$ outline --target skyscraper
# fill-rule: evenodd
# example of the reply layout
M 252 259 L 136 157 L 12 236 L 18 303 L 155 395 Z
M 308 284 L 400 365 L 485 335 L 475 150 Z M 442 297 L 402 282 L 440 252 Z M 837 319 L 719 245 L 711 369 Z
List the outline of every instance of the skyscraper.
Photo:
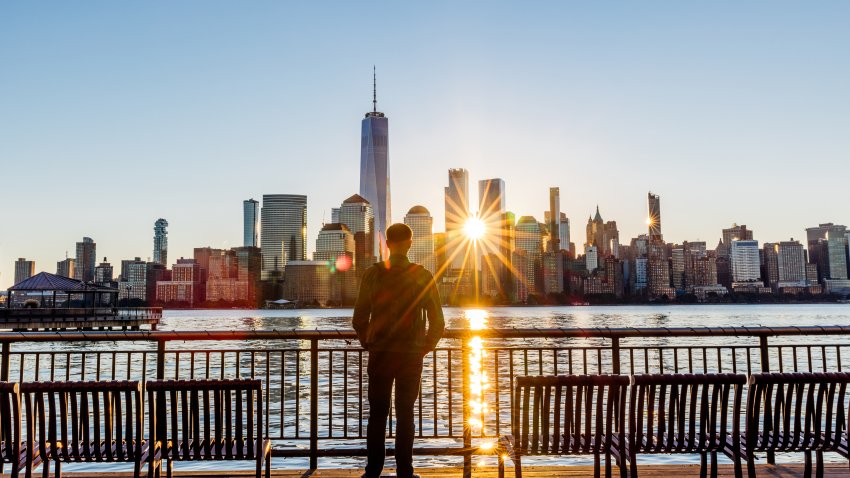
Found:
M 515 246 L 517 251 L 523 251 L 526 259 L 524 270 L 517 270 L 517 273 L 521 275 L 521 280 L 527 285 L 528 293 L 531 294 L 539 293 L 542 289 L 542 233 L 540 224 L 533 216 L 523 216 L 517 221 L 515 232 Z
M 730 250 L 730 255 L 732 278 L 733 283 L 760 282 L 760 265 L 758 241 L 754 240 L 732 240 Z
M 112 265 L 107 262 L 107 258 L 104 256 L 103 262 L 95 267 L 95 283 L 102 285 L 111 285 L 113 281 L 114 269 Z
M 657 240 L 664 240 L 661 231 L 661 215 L 660 196 L 659 196 L 650 192 L 648 194 L 648 217 L 647 219 L 649 231 L 649 237 L 650 241 Z
M 421 265 L 433 274 L 436 274 L 436 263 L 434 253 L 433 224 L 433 220 L 427 208 L 417 205 L 410 209 L 404 219 L 404 223 L 410 227 L 412 231 L 412 245 L 408 253 L 408 257 L 410 261 Z
M 479 204 L 478 215 L 480 219 L 486 223 L 489 218 L 497 217 L 506 211 L 505 186 L 505 180 L 498 178 L 479 180 L 478 184 L 479 190 Z
M 168 247 L 167 230 L 168 223 L 165 219 L 161 218 L 155 222 L 154 229 L 154 237 L 153 262 L 166 266 L 167 266 L 167 251 Z
M 96 260 L 96 244 L 90 237 L 84 237 L 82 242 L 76 242 L 76 256 L 75 263 L 74 278 L 86 282 L 94 281 L 94 272 Z
M 444 188 L 445 196 L 445 216 L 446 250 L 447 256 L 446 260 L 450 262 L 450 269 L 460 269 L 464 268 L 465 251 L 461 250 L 464 244 L 462 234 L 464 226 L 469 216 L 469 176 L 468 171 L 462 168 L 448 170 L 448 186 Z
M 478 242 L 479 259 L 491 253 L 495 253 L 500 258 L 499 262 L 510 262 L 510 250 L 504 247 L 504 214 L 506 213 L 505 182 L 499 178 L 481 180 L 478 183 L 478 195 L 479 199 L 478 218 L 484 223 L 484 234 Z M 479 262 L 482 269 L 493 263 L 493 260 Z
M 354 262 L 355 246 L 354 238 L 347 225 L 336 223 L 330 223 L 324 225 L 318 236 L 316 243 L 316 249 L 313 257 L 314 261 L 324 261 L 330 272 L 330 281 L 331 299 L 340 304 L 346 305 L 353 304 L 356 296 L 356 274 L 352 267 Z
M 364 198 L 357 194 L 355 194 L 343 201 L 338 211 L 338 222 L 347 226 L 354 237 L 355 247 L 354 263 L 358 280 L 362 277 L 363 273 L 375 262 L 374 249 L 374 214 L 371 204 Z
M 243 201 L 243 247 L 259 247 L 259 238 L 258 238 L 260 226 L 260 209 L 259 202 L 253 199 Z
M 272 194 L 263 196 L 263 203 L 261 213 L 261 243 L 263 266 L 262 275 L 263 279 L 268 279 L 273 271 L 284 271 L 287 261 L 298 260 L 306 260 L 307 202 L 307 197 L 303 195 Z
M 75 264 L 75 260 L 72 258 L 66 258 L 66 259 L 57 262 L 57 275 L 70 278 L 74 277 Z
M 549 210 L 547 223 L 549 231 L 549 237 L 547 250 L 550 252 L 556 252 L 565 247 L 561 244 L 560 231 L 561 227 L 560 222 L 561 217 L 560 206 L 560 195 L 558 187 L 549 187 Z
M 14 280 L 15 284 L 16 284 L 31 277 L 35 274 L 35 261 L 30 261 L 23 258 L 18 258 L 15 263 L 15 273 Z
M 722 230 L 723 244 L 728 247 L 731 245 L 732 241 L 738 240 L 742 240 L 746 241 L 753 240 L 753 231 L 748 229 L 746 225 L 741 225 L 733 224 L 732 227 L 728 228 Z
M 373 69 L 373 110 L 367 113 L 361 124 L 361 142 L 360 195 L 372 205 L 375 220 L 374 225 L 374 256 L 383 258 L 388 257 L 385 233 L 391 221 L 390 181 L 388 145 L 388 120 L 383 113 L 377 111 L 375 78 Z

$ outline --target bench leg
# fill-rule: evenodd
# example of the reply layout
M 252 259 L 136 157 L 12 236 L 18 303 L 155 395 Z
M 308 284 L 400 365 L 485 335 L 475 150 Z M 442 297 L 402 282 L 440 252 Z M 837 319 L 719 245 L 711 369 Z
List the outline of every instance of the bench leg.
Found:
M 504 458 L 502 454 L 498 454 L 498 478 L 505 478 L 505 463 Z
M 169 459 L 170 460 L 167 460 L 166 470 L 167 478 L 172 478 L 173 468 L 173 460 Z
M 515 477 L 518 478 L 522 478 L 522 471 L 521 458 L 518 454 L 514 459 L 514 463 Z
M 43 478 L 49 478 L 50 460 L 46 459 L 45 459 L 44 459 L 42 463 L 42 474 Z M 59 462 L 57 460 L 57 468 L 55 476 L 59 477 L 60 475 L 61 477 L 60 471 L 58 465 Z
M 711 452 L 711 477 L 713 478 L 717 478 L 718 476 L 718 454 L 716 451 L 712 451 L 714 452 Z
M 270 478 L 271 462 L 271 453 L 269 452 L 266 456 L 266 463 L 265 478 Z
M 816 474 L 817 478 L 824 478 L 824 466 L 823 451 L 816 451 Z
M 805 457 L 804 462 L 804 478 L 811 478 L 812 474 L 812 457 L 810 451 L 806 451 L 804 454 Z
M 749 478 L 756 478 L 755 459 L 755 453 L 750 452 L 747 457 L 747 469 Z
M 703 452 L 704 453 L 700 453 L 700 478 L 707 478 L 707 470 L 708 466 L 707 453 Z

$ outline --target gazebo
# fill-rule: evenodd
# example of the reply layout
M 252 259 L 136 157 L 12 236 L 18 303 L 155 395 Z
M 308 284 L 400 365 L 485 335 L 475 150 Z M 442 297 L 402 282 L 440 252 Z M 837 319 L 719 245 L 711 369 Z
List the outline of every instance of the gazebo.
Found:
M 47 308 L 86 308 L 113 307 L 117 305 L 118 289 L 85 282 L 45 272 L 41 272 L 8 288 L 7 308 L 24 308 L 28 307 Z

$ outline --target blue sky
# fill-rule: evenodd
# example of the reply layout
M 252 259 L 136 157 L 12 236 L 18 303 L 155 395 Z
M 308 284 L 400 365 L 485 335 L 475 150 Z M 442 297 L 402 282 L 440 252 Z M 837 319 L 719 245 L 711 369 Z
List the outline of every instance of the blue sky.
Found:
M 617 220 L 624 242 L 645 230 L 646 191 L 661 194 L 663 231 L 667 241 L 706 240 L 712 247 L 731 222 L 747 223 L 761 242 L 804 237 L 804 228 L 822 222 L 850 223 L 847 195 L 850 172 L 850 4 L 843 2 L 469 2 L 387 3 L 323 2 L 7 2 L 0 3 L 0 192 L 5 217 L 0 230 L 0 287 L 11 285 L 15 257 L 36 259 L 37 270 L 55 271 L 55 266 L 83 235 L 95 238 L 99 255 L 116 265 L 123 258 L 152 256 L 153 221 L 162 216 L 170 222 L 170 257 L 191 256 L 193 247 L 241 245 L 241 200 L 270 193 L 308 194 L 309 248 L 329 210 L 358 189 L 360 119 L 371 106 L 371 67 L 377 64 L 379 109 L 389 115 L 393 219 L 399 222 L 410 207 L 419 203 L 432 210 L 437 230 L 443 230 L 443 188 L 448 167 L 467 167 L 472 179 L 505 178 L 509 210 L 542 219 L 550 186 L 561 187 L 562 208 L 572 220 L 574 242 L 583 243 L 585 220 L 598 203 L 604 218 Z

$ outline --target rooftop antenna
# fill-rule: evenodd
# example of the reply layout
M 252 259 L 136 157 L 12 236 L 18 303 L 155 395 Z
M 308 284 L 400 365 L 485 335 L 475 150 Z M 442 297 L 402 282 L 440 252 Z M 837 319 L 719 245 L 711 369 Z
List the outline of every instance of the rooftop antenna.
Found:
M 376 101 L 376 74 L 375 65 L 373 65 L 373 112 L 377 112 Z

